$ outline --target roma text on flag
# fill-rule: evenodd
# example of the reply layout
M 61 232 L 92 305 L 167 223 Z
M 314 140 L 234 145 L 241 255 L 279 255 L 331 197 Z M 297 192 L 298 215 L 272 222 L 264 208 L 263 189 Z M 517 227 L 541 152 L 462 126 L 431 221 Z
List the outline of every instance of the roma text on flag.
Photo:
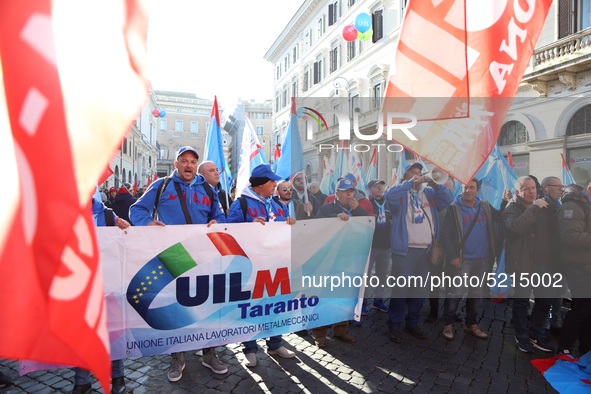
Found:
M 92 2 L 39 0 L 28 2 L 0 2 L 0 148 L 11 186 L 0 197 L 0 276 L 4 278 L 0 293 L 3 312 L 0 317 L 0 357 L 79 366 L 93 371 L 107 391 L 110 383 L 110 361 L 102 278 L 90 204 L 98 180 L 146 98 L 147 83 L 143 75 L 147 25 L 146 9 L 139 0 Z M 60 175 L 60 193 L 46 193 L 56 186 L 53 175 Z
M 408 124 L 415 139 L 401 135 L 391 136 L 401 144 L 447 172 L 463 183 L 467 183 L 486 159 L 496 143 L 504 119 L 532 54 L 552 0 L 511 1 L 507 0 L 449 0 L 427 1 L 409 0 L 396 54 L 394 71 L 389 78 L 382 113 L 398 113 L 395 117 Z

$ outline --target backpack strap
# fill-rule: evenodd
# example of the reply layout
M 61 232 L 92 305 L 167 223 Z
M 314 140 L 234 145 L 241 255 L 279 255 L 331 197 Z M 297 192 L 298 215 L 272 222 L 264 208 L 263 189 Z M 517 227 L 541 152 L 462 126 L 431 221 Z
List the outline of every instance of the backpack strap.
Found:
M 210 202 L 210 211 L 208 215 L 208 222 L 211 220 L 213 211 L 214 199 L 214 191 L 210 184 L 206 182 L 204 182 L 203 186 L 209 198 Z
M 247 206 L 247 202 L 245 197 L 243 196 L 241 196 L 237 198 L 240 202 L 240 206 L 243 213 L 243 217 L 245 223 L 246 222 Z
M 111 208 L 108 208 L 103 211 L 105 219 L 106 225 L 107 226 L 115 226 L 114 212 L 113 211 Z
M 177 193 L 178 198 L 182 208 L 185 219 L 187 224 L 192 224 L 192 220 L 188 211 L 188 210 L 185 198 L 183 198 L 183 194 L 179 183 L 175 182 L 174 181 L 174 186 Z
M 168 176 L 167 176 L 159 186 L 157 192 L 154 204 L 154 207 L 152 217 L 155 220 L 159 219 L 158 218 L 158 206 L 163 192 L 169 183 L 172 177 Z
M 157 219 L 158 205 L 162 196 L 163 191 L 164 191 L 171 180 L 171 176 L 166 176 L 164 180 L 159 186 L 154 204 L 154 208 L 152 216 L 155 221 Z M 187 208 L 186 201 L 183 197 L 182 191 L 179 184 L 175 182 L 174 185 L 187 224 L 192 224 L 192 220 L 189 213 Z M 209 198 L 210 202 L 210 211 L 208 215 L 208 223 L 211 219 L 214 199 L 213 190 L 209 184 L 206 181 L 203 186 Z

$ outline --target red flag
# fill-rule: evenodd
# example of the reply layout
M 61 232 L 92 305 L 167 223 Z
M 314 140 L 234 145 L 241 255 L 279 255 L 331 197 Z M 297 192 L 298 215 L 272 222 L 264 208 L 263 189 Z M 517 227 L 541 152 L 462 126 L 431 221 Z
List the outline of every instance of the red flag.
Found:
M 152 182 L 156 181 L 158 178 L 157 173 L 154 173 L 153 176 Z
M 148 176 L 147 185 L 148 187 L 152 182 L 152 176 L 150 176 L 152 175 Z
M 509 166 L 513 171 L 514 167 L 512 155 L 510 151 L 508 151 L 507 156 L 507 161 Z
M 137 195 L 138 181 L 136 181 L 133 186 L 133 196 L 136 196 Z
M 278 144 L 276 144 L 275 147 L 274 151 L 273 160 L 276 161 L 281 157 L 281 151 Z
M 106 4 L 68 0 L 60 1 L 41 0 L 29 2 L 0 1 L 0 146 L 4 163 L 13 170 L 15 179 L 7 179 L 14 185 L 0 199 L 3 209 L 0 218 L 0 299 L 3 311 L 0 317 L 0 357 L 79 366 L 93 371 L 107 393 L 110 386 L 110 361 L 103 287 L 90 204 L 98 179 L 146 97 L 147 83 L 142 76 L 147 20 L 143 7 L 132 0 Z M 60 193 L 46 193 L 54 187 L 54 179 L 47 174 L 60 174 Z
M 396 54 L 394 73 L 390 76 L 382 112 L 411 113 L 419 122 L 412 122 L 412 117 L 404 116 L 402 123 L 411 123 L 414 141 L 408 134 L 392 134 L 392 138 L 430 162 L 445 170 L 463 183 L 467 183 L 479 169 L 494 148 L 503 122 L 532 54 L 552 0 L 511 1 L 507 0 L 481 0 L 477 1 L 455 0 L 421 1 L 409 0 Z
M 98 184 L 100 185 L 101 184 L 105 182 L 110 176 L 114 174 L 113 170 L 110 168 L 110 164 L 107 164 L 107 165 L 103 173 L 99 178 Z

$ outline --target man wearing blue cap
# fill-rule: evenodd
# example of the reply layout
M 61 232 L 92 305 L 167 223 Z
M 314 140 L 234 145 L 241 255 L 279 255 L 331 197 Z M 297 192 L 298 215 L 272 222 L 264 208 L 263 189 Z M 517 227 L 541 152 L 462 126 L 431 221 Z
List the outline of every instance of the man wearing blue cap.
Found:
M 172 175 L 157 180 L 151 184 L 143 195 L 130 208 L 130 218 L 135 226 L 195 224 L 203 224 L 226 223 L 226 218 L 220 207 L 218 196 L 207 182 L 203 176 L 197 174 L 199 156 L 197 150 L 190 146 L 183 146 L 178 151 L 174 162 L 175 170 Z M 203 349 L 202 365 L 210 369 L 217 374 L 224 374 L 229 370 L 219 359 L 214 348 Z M 185 363 L 184 354 L 181 352 L 171 354 L 172 358 L 168 375 L 169 381 L 175 382 L 181 379 Z
M 406 166 L 403 181 L 399 184 L 389 189 L 385 196 L 392 214 L 391 246 L 392 250 L 392 276 L 397 277 L 420 277 L 425 281 L 430 269 L 428 254 L 433 241 L 439 239 L 439 225 L 438 212 L 448 207 L 452 201 L 452 194 L 447 187 L 430 182 L 427 187 L 426 180 L 422 174 L 423 167 L 420 163 L 416 162 Z M 419 326 L 420 310 L 427 295 L 424 288 L 419 285 L 411 287 L 393 287 L 388 313 L 389 339 L 397 344 L 402 342 L 400 331 L 402 320 L 406 317 L 406 331 L 417 338 L 426 339 L 426 335 Z M 405 306 L 409 308 L 405 315 Z
M 335 196 L 335 201 L 331 203 L 322 206 L 315 218 L 332 218 L 337 217 L 344 221 L 348 221 L 351 216 L 368 216 L 368 214 L 359 204 L 355 196 L 355 188 L 352 182 L 345 178 L 340 180 L 337 184 Z M 347 343 L 354 343 L 356 339 L 347 332 L 347 327 L 350 321 L 344 321 L 333 325 L 333 337 Z M 326 347 L 326 338 L 328 327 L 325 326 L 312 329 L 312 333 L 315 339 L 316 345 L 320 348 Z
M 353 186 L 354 190 L 354 198 L 358 201 L 360 206 L 370 215 L 374 214 L 372 204 L 367 197 L 365 193 L 357 188 L 357 183 L 358 185 L 357 178 L 352 173 L 348 173 L 336 181 L 338 182 L 343 179 L 350 181 Z M 325 200 L 324 205 L 326 205 L 334 202 L 337 194 L 333 194 L 328 196 Z
M 233 223 L 256 222 L 264 225 L 267 222 L 285 222 L 291 225 L 297 221 L 293 218 L 288 216 L 288 207 L 279 201 L 272 198 L 274 194 L 277 183 L 282 178 L 273 172 L 269 164 L 261 164 L 254 168 L 249 179 L 250 185 L 242 191 L 241 196 L 236 199 L 232 204 L 227 218 L 228 223 Z M 268 351 L 268 355 L 276 355 L 283 358 L 295 358 L 295 353 L 283 347 L 283 341 L 281 335 L 271 336 L 267 341 Z M 244 347 L 243 351 L 245 355 L 245 366 L 252 368 L 258 364 L 256 354 L 258 350 L 258 346 L 255 339 L 243 343 Z

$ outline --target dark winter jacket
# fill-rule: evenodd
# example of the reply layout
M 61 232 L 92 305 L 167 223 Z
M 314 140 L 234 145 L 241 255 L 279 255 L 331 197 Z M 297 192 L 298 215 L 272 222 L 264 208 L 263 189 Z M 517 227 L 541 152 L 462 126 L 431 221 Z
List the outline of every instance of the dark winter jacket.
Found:
M 558 222 L 558 232 L 562 245 L 561 258 L 569 269 L 581 270 L 587 272 L 591 272 L 591 203 L 583 190 L 577 190 L 573 189 L 567 190 L 562 198 L 562 204 L 558 210 L 557 220 Z
M 118 193 L 115 198 L 111 206 L 116 215 L 124 219 L 132 224 L 131 220 L 129 218 L 129 208 L 138 200 L 129 193 Z
M 516 196 L 509 203 L 502 215 L 506 231 L 505 235 L 506 265 L 508 273 L 543 273 L 547 271 L 552 259 L 551 248 L 551 235 L 549 219 L 544 210 L 548 208 L 540 208 L 535 203 L 527 208 L 523 206 L 521 197 Z
M 377 200 L 370 196 L 369 200 L 372 204 L 374 216 L 376 220 L 375 225 L 375 229 L 372 242 L 372 248 L 383 249 L 390 249 L 390 238 L 392 223 L 392 215 L 390 211 L 388 203 L 384 196 L 381 203 L 384 203 L 385 216 L 382 220 L 378 217 L 379 213 L 379 205 Z
M 339 214 L 344 212 L 347 213 L 343 207 L 335 201 L 336 202 L 328 204 L 322 206 L 318 212 L 315 218 L 326 218 L 337 217 Z M 349 216 L 368 216 L 368 214 L 359 204 L 356 208 L 350 211 L 351 215 Z

